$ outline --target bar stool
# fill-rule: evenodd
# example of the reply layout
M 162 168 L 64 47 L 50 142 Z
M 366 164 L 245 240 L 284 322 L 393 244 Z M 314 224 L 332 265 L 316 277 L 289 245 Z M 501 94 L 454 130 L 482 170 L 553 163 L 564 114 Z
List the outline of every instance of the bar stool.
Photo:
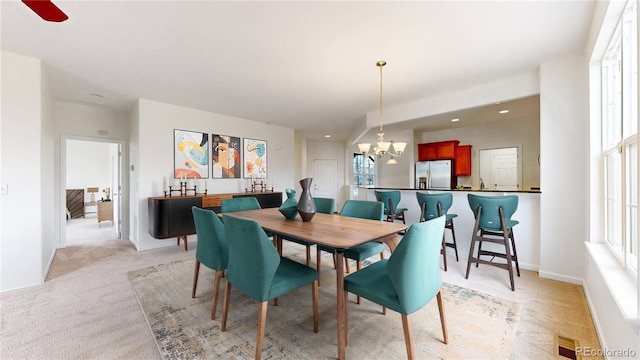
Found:
M 517 220 L 512 220 L 511 217 L 517 209 L 518 203 L 518 197 L 515 195 L 503 196 L 483 196 L 468 194 L 468 200 L 475 217 L 475 223 L 472 235 L 466 274 L 465 278 L 468 279 L 470 268 L 472 263 L 476 263 L 476 268 L 481 263 L 505 269 L 509 271 L 511 290 L 515 291 L 513 272 L 513 262 L 515 262 L 516 269 L 518 277 L 520 276 L 519 266 L 513 232 L 513 227 L 519 223 Z M 483 242 L 489 242 L 504 245 L 505 249 L 504 253 L 482 250 L 482 246 Z M 492 260 L 496 257 L 506 259 L 506 263 L 497 263 Z M 473 255 L 476 241 L 479 243 L 476 257 Z M 491 260 L 484 260 L 479 258 L 482 256 L 492 256 Z
M 445 228 L 451 230 L 452 238 L 453 242 L 446 242 L 444 234 L 443 235 L 441 255 L 443 253 L 444 270 L 447 271 L 446 247 L 450 247 L 454 249 L 456 258 L 456 261 L 459 261 L 453 219 L 459 215 L 455 214 L 449 214 L 447 213 L 453 202 L 453 197 L 451 193 L 430 194 L 417 192 L 416 195 L 418 203 L 421 209 L 420 222 L 431 220 L 443 215 L 446 215 Z
M 398 208 L 398 205 L 401 199 L 401 191 L 380 191 L 376 190 L 375 193 L 376 199 L 384 204 L 384 213 L 387 222 L 393 222 L 396 220 L 401 220 L 406 225 L 404 212 L 408 210 L 405 208 Z M 406 232 L 403 231 L 399 233 L 402 235 Z

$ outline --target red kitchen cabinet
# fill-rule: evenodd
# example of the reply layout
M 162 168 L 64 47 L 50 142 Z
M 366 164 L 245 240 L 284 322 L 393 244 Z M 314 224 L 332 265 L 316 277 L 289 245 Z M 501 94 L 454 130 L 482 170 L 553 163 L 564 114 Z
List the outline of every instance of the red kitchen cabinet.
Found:
M 456 155 L 455 159 L 456 161 L 455 165 L 456 169 L 456 176 L 471 176 L 471 149 L 472 145 L 463 145 L 456 148 Z

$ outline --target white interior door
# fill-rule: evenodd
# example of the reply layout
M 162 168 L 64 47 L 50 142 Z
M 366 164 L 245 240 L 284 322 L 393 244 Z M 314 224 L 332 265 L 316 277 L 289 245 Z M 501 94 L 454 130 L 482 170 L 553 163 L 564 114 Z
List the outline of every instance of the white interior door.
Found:
M 519 181 L 518 148 L 514 147 L 512 148 L 488 149 L 480 151 L 480 177 L 479 182 L 484 182 L 485 189 L 502 190 L 519 190 Z
M 337 180 L 338 163 L 337 159 L 314 159 L 313 162 L 312 174 L 313 180 L 313 185 L 312 196 L 317 197 L 331 198 L 337 201 L 338 179 Z
M 497 190 L 516 190 L 519 188 L 517 172 L 517 154 L 496 154 L 491 156 L 492 181 L 491 188 Z

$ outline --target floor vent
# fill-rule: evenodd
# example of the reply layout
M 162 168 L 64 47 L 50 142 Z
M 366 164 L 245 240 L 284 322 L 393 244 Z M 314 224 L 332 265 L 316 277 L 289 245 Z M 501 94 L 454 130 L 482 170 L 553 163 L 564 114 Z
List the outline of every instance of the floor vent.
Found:
M 558 335 L 556 338 L 557 355 L 570 359 L 574 360 L 578 360 L 583 358 L 577 354 L 576 349 L 580 346 L 577 340 L 572 339 Z

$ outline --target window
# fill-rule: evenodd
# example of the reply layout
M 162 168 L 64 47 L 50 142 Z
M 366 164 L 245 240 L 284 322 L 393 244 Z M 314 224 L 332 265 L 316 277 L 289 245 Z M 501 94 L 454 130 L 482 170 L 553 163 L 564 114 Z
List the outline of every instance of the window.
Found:
M 362 154 L 354 154 L 353 168 L 354 180 L 354 186 L 375 186 L 375 161 L 373 156 L 366 156 Z
M 637 1 L 630 0 L 611 39 L 601 63 L 602 85 L 602 149 L 604 176 L 604 207 L 605 241 L 624 266 L 637 276 L 638 236 L 638 69 Z

